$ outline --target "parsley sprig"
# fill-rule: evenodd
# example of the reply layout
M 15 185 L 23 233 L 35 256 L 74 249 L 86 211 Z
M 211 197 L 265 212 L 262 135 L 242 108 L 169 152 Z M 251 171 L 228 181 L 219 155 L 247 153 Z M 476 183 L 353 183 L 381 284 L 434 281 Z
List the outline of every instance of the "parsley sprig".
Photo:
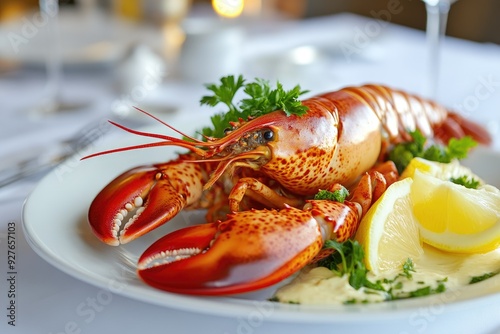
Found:
M 450 181 L 456 184 L 461 185 L 467 188 L 472 189 L 477 189 L 479 186 L 481 182 L 478 180 L 472 177 L 467 175 L 464 175 L 459 177 L 453 178 L 455 177 L 450 178 Z
M 206 88 L 214 93 L 214 95 L 208 96 L 203 96 L 200 101 L 201 105 L 205 104 L 214 107 L 218 104 L 221 103 L 225 104 L 228 107 L 229 111 L 228 113 L 238 113 L 238 108 L 234 103 L 233 105 L 233 100 L 237 92 L 244 84 L 244 78 L 240 75 L 236 80 L 234 76 L 227 76 L 220 79 L 221 85 L 211 84 L 207 84 Z
M 336 251 L 332 255 L 320 261 L 319 265 L 328 268 L 339 276 L 348 275 L 349 279 L 349 284 L 356 289 L 358 289 L 370 283 L 366 277 L 368 271 L 364 263 L 364 252 L 361 246 L 358 242 L 350 239 L 342 243 L 332 240 L 327 240 L 325 243 L 324 248 L 330 248 Z
M 200 104 L 214 107 L 221 103 L 225 105 L 228 109 L 226 112 L 215 114 L 211 119 L 213 127 L 207 127 L 202 130 L 203 135 L 213 137 L 220 138 L 224 136 L 225 129 L 229 127 L 231 122 L 237 122 L 240 118 L 245 120 L 251 117 L 257 117 L 271 112 L 277 110 L 283 110 L 288 116 L 293 115 L 301 116 L 305 114 L 308 108 L 299 101 L 298 97 L 308 92 L 301 89 L 299 85 L 287 91 L 283 88 L 282 83 L 276 82 L 276 88 L 271 88 L 269 81 L 258 78 L 248 84 L 241 74 L 237 77 L 231 75 L 220 78 L 220 84 L 207 84 L 206 88 L 214 94 L 201 97 Z M 243 87 L 243 91 L 248 97 L 243 99 L 239 102 L 234 102 L 234 98 Z
M 420 131 L 416 130 L 410 133 L 413 141 L 401 143 L 396 145 L 389 154 L 389 160 L 392 160 L 400 173 L 405 169 L 411 160 L 415 157 L 420 157 L 427 160 L 445 163 L 449 163 L 454 159 L 462 159 L 466 157 L 470 149 L 476 146 L 478 143 L 468 136 L 458 139 L 452 138 L 449 142 L 447 146 L 443 146 L 435 144 L 426 147 L 426 138 L 422 135 Z
M 314 196 L 314 200 L 327 200 L 336 201 L 342 203 L 343 203 L 348 196 L 349 196 L 349 192 L 346 188 L 342 186 L 341 188 L 332 192 L 333 191 L 323 190 L 319 190 L 317 194 Z

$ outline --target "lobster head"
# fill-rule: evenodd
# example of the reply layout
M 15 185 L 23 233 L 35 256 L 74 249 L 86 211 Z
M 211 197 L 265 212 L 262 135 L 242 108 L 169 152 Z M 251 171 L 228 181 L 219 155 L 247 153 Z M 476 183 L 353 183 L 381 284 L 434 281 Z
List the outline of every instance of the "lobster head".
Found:
M 116 123 L 110 122 L 123 130 L 139 135 L 161 139 L 157 142 L 115 149 L 90 155 L 84 158 L 122 151 L 160 146 L 175 146 L 187 148 L 198 155 L 200 159 L 190 161 L 219 161 L 218 166 L 205 186 L 205 190 L 213 185 L 225 171 L 231 171 L 237 167 L 247 167 L 260 171 L 279 182 L 283 186 L 290 191 L 307 195 L 317 192 L 318 188 L 317 181 L 325 178 L 334 171 L 330 165 L 337 148 L 339 119 L 330 110 L 336 107 L 326 100 L 319 104 L 314 99 L 313 103 L 304 103 L 309 109 L 305 115 L 287 115 L 284 111 L 278 110 L 247 121 L 234 122 L 225 132 L 225 136 L 221 138 L 206 137 L 204 141 L 188 136 L 143 110 L 139 110 L 148 115 L 187 138 L 186 140 L 164 135 L 143 132 L 130 129 Z M 298 178 L 302 180 L 299 185 L 293 180 Z

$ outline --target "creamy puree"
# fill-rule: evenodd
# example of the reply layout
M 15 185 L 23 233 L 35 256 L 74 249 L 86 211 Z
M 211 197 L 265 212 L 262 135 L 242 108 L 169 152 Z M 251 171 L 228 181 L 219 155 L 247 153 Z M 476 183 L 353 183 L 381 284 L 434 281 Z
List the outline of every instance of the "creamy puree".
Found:
M 472 277 L 481 276 L 487 273 L 500 271 L 500 249 L 488 253 L 467 255 L 442 252 L 429 246 L 424 246 L 424 254 L 418 259 L 413 259 L 415 272 L 411 272 L 413 278 L 398 277 L 397 282 L 402 282 L 402 287 L 398 292 L 410 292 L 428 286 L 435 289 L 441 281 L 445 286 L 447 291 L 468 285 Z M 354 300 L 358 302 L 378 302 L 386 300 L 386 294 L 382 291 L 378 291 L 362 287 L 358 291 L 349 285 L 347 274 L 340 277 L 325 267 L 304 268 L 291 283 L 279 289 L 275 295 L 280 302 L 323 305 L 332 304 L 341 304 Z M 377 277 L 370 272 L 366 276 L 372 283 L 385 278 L 391 280 L 404 271 L 400 270 L 389 271 Z

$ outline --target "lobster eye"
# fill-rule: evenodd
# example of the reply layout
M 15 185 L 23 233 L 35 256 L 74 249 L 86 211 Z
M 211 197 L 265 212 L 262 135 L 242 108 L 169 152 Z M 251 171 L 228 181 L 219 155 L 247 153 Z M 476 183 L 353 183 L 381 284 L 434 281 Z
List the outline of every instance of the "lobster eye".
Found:
M 224 135 L 228 135 L 232 130 L 232 129 L 228 127 L 229 128 L 225 128 L 224 131 Z
M 263 138 L 267 141 L 269 141 L 273 139 L 274 138 L 274 134 L 272 130 L 265 130 L 263 133 Z

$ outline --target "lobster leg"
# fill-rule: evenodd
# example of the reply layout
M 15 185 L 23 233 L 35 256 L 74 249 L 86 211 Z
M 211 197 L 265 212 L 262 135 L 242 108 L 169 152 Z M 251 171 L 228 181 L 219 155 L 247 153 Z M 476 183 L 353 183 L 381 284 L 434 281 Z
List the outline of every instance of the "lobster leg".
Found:
M 304 201 L 298 198 L 290 198 L 279 194 L 275 191 L 255 178 L 245 177 L 238 180 L 238 181 L 232 189 L 228 197 L 230 210 L 234 212 L 240 211 L 240 204 L 244 196 L 246 195 L 258 202 L 273 208 L 281 209 L 287 206 L 297 207 L 303 205 Z
M 349 199 L 351 202 L 358 203 L 361 207 L 361 219 L 374 202 L 384 193 L 388 186 L 397 181 L 399 174 L 395 165 L 392 161 L 388 161 L 374 167 L 362 176 L 359 182 L 352 192 L 352 194 Z
M 111 245 L 117 245 L 126 243 L 154 229 L 170 220 L 186 206 L 192 205 L 200 198 L 202 191 L 203 172 L 198 164 L 188 163 L 180 159 L 166 164 L 136 167 L 123 173 L 108 184 L 95 198 L 91 204 L 88 215 L 90 225 L 95 235 L 104 242 Z

